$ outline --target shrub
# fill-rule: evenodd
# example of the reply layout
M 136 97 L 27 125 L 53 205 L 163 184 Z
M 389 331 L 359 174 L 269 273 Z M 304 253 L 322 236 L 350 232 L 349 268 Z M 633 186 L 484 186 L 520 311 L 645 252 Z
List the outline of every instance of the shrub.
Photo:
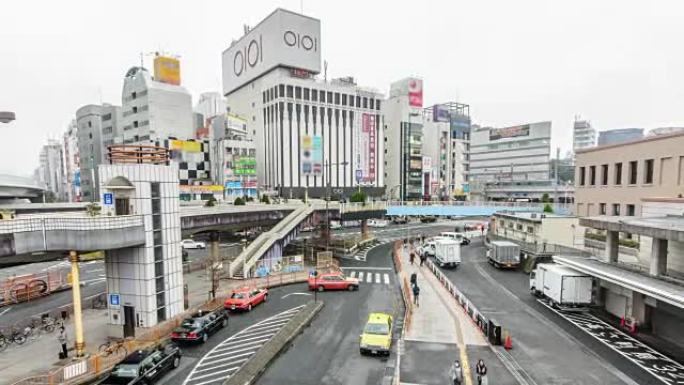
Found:
M 239 205 L 245 205 L 245 201 L 240 197 L 237 197 L 234 201 L 234 205 L 238 206 Z
M 367 197 L 366 198 L 366 194 L 363 192 L 358 191 L 353 194 L 352 194 L 350 198 L 350 202 L 361 203 L 365 202 Z
M 270 204 L 270 200 L 268 195 L 262 195 L 261 198 L 261 202 L 266 204 Z
M 546 213 L 553 213 L 554 211 L 552 207 L 549 203 L 546 203 L 543 209 L 543 212 Z
M 205 207 L 211 207 L 215 206 L 217 201 L 215 197 L 212 195 L 205 203 Z
M 550 202 L 549 195 L 548 193 L 544 193 L 542 196 L 541 201 L 544 203 L 548 203 Z

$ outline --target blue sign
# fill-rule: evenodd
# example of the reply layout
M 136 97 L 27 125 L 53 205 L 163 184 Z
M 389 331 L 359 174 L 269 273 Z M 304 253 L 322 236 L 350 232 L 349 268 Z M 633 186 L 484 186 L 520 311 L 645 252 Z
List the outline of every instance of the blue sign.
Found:
M 469 193 L 470 191 L 470 189 L 469 184 L 463 184 L 463 192 L 465 193 Z
M 105 193 L 104 196 L 104 204 L 107 205 L 112 205 L 113 203 L 113 193 Z
M 109 302 L 110 306 L 114 307 L 115 306 L 120 306 L 120 295 L 118 294 L 110 293 L 109 296 Z
M 357 183 L 360 183 L 363 177 L 363 171 L 361 169 L 357 169 L 355 174 Z

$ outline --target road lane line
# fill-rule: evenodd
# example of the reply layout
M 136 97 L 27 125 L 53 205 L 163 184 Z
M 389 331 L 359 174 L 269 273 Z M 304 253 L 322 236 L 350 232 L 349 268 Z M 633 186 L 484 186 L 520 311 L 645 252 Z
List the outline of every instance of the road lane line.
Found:
M 372 283 L 373 275 L 372 273 L 368 273 L 366 278 L 366 282 L 368 283 Z
M 228 372 L 235 371 L 240 368 L 237 365 L 236 367 L 232 367 L 224 370 L 218 371 L 204 375 L 193 378 L 194 379 L 190 381 L 206 378 L 211 377 L 219 374 Z
M 6 313 L 10 310 L 11 310 L 12 307 L 9 307 L 7 308 L 1 312 L 0 311 L 0 316 L 4 315 Z
M 364 279 L 364 272 L 359 272 L 359 276 L 358 278 L 361 283 Z
M 390 284 L 390 281 L 389 276 L 386 272 L 383 276 L 384 276 L 384 283 L 388 285 Z
M 257 350 L 267 339 L 263 339 L 261 340 L 255 341 L 244 345 L 235 347 L 231 347 L 227 349 L 221 350 L 217 350 L 213 353 L 220 353 L 218 354 L 213 354 L 207 357 L 210 358 L 221 357 L 232 354 L 240 352 Z
M 353 278 L 357 278 L 356 277 L 357 272 L 355 271 L 351 271 L 349 275 L 349 277 Z
M 220 368 L 220 366 L 213 366 L 210 368 L 203 368 L 202 367 L 211 365 L 215 365 L 219 362 L 228 362 L 240 357 L 250 356 L 255 354 L 258 349 L 248 352 L 239 354 L 224 358 L 215 359 L 197 366 L 197 368 L 202 368 L 194 372 L 203 372 L 214 369 Z M 235 364 L 246 361 L 249 358 L 241 358 L 233 363 Z
M 282 299 L 287 298 L 287 297 L 295 295 L 295 296 L 298 295 L 308 296 L 312 295 L 311 293 L 297 292 L 295 293 L 290 293 L 285 295 L 280 298 Z
M 375 283 L 379 284 L 381 281 L 381 277 L 379 273 L 375 273 Z

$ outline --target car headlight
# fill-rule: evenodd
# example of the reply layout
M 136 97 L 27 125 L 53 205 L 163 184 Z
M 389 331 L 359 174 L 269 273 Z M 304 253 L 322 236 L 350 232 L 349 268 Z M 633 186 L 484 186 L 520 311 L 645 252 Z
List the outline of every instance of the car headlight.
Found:
M 364 343 L 360 343 L 360 347 L 366 349 L 370 347 L 369 345 Z

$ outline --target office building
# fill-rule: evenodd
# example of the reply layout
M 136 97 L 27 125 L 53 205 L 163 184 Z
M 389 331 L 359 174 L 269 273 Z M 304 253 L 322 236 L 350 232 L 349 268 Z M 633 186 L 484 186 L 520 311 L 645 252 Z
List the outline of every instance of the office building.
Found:
M 277 9 L 253 28 L 246 28 L 246 33 L 223 52 L 223 91 L 230 111 L 247 119 L 246 134 L 257 143 L 256 156 L 257 177 L 261 188 L 285 197 L 323 197 L 329 194 L 336 198 L 348 197 L 360 188 L 371 196 L 382 196 L 384 183 L 382 160 L 381 124 L 382 120 L 381 105 L 382 95 L 376 91 L 358 86 L 351 77 L 329 81 L 316 79 L 316 75 L 321 72 L 321 44 L 319 20 L 281 9 Z M 326 188 L 329 180 L 331 189 Z
M 35 175 L 37 180 L 36 181 L 40 186 L 45 188 L 49 193 L 48 201 L 65 201 L 69 198 L 65 190 L 64 165 L 63 149 L 61 141 L 49 139 L 47 144 L 42 147 L 39 156 L 39 166 Z
M 591 122 L 587 120 L 583 120 L 576 118 L 573 128 L 573 150 L 576 151 L 582 149 L 596 146 L 597 134 L 596 130 L 592 127 Z
M 474 199 L 516 201 L 540 201 L 546 193 L 555 202 L 571 202 L 573 198 L 573 190 L 571 186 L 556 183 L 550 177 L 550 155 L 551 121 L 501 128 L 479 127 L 473 129 L 471 136 L 470 173 L 471 194 Z
M 217 92 L 205 92 L 200 95 L 199 100 L 195 106 L 194 111 L 202 115 L 203 119 L 207 119 L 227 113 L 227 106 L 225 102 L 225 98 L 221 94 Z
M 684 190 L 684 132 L 667 135 L 650 136 L 641 140 L 581 150 L 576 153 L 576 173 L 575 178 L 576 198 L 575 203 L 577 215 L 584 216 L 611 215 L 642 216 L 642 206 L 641 199 L 645 197 L 678 197 Z
M 419 200 L 425 197 L 422 148 L 423 144 L 423 84 L 422 79 L 410 77 L 392 83 L 390 89 L 390 96 L 385 102 L 383 112 L 385 116 L 384 133 L 383 139 L 385 146 L 384 162 L 387 193 L 388 199 L 413 200 Z
M 660 127 L 649 130 L 647 136 L 667 135 L 671 134 L 684 132 L 684 127 Z
M 80 108 L 76 111 L 76 119 L 79 157 L 80 161 L 80 173 L 82 197 L 84 201 L 97 201 L 99 196 L 99 179 L 97 173 L 97 166 L 106 162 L 107 147 L 114 143 L 114 138 L 119 130 L 118 125 L 121 113 L 120 107 L 107 104 L 101 105 L 87 105 Z
M 640 139 L 644 137 L 644 129 L 640 128 L 626 128 L 624 129 L 616 129 L 603 131 L 599 132 L 598 145 L 601 146 L 621 143 Z
M 76 120 L 72 120 L 63 135 L 63 147 L 62 151 L 64 168 L 63 182 L 66 193 L 67 201 L 72 202 L 80 202 L 82 197 L 81 193 L 80 176 L 80 161 L 78 145 L 78 128 Z
M 122 94 L 122 128 L 119 141 L 123 143 L 135 143 L 143 141 L 162 139 L 170 137 L 184 139 L 194 138 L 194 130 L 192 105 L 190 93 L 183 87 L 179 85 L 180 81 L 165 82 L 157 80 L 167 79 L 159 74 L 154 79 L 144 67 L 134 67 L 129 69 L 125 76 Z
M 423 110 L 423 140 L 422 144 L 423 166 L 423 194 L 433 198 L 446 199 L 452 198 L 465 199 L 469 190 L 468 179 L 470 148 L 470 137 L 471 123 L 468 105 L 451 102 L 428 107 Z

